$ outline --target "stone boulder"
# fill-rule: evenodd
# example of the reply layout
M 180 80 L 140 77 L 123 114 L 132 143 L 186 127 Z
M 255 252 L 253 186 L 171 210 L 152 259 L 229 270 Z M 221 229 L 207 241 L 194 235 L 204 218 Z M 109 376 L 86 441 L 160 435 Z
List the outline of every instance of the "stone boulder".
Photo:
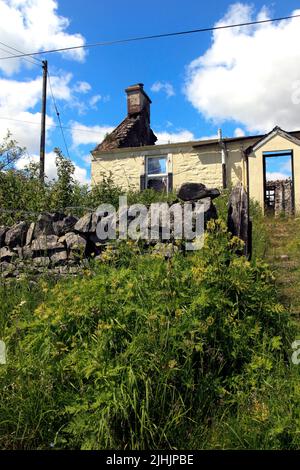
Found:
M 55 251 L 64 250 L 65 248 L 64 244 L 60 243 L 57 235 L 42 235 L 37 238 L 33 240 L 30 247 L 33 252 L 40 252 Z
M 14 264 L 4 261 L 0 263 L 0 273 L 2 278 L 14 277 L 15 268 Z
M 87 234 L 91 233 L 95 233 L 97 228 L 97 225 L 101 218 L 102 217 L 97 214 L 97 212 L 89 212 L 79 219 L 77 223 L 75 225 L 73 229 L 75 231 L 79 233 Z
M 48 257 L 37 257 L 33 259 L 33 264 L 38 267 L 42 267 L 46 268 L 49 267 L 50 263 L 50 258 Z
M 58 240 L 61 242 L 65 242 L 68 249 L 68 250 L 73 251 L 79 251 L 83 253 L 85 250 L 87 243 L 86 239 L 80 235 L 72 232 L 70 232 L 65 234 L 65 236 Z
M 62 236 L 67 233 L 72 231 L 75 225 L 78 221 L 78 218 L 71 215 L 67 215 L 61 220 L 56 221 L 53 223 L 53 227 L 55 235 L 60 236 L 58 237 Z
M 43 213 L 39 215 L 35 225 L 33 236 L 34 239 L 39 237 L 42 235 L 55 235 L 55 233 L 54 224 L 59 221 L 62 221 L 65 217 L 65 215 L 61 213 L 50 213 L 46 212 L 48 213 Z
M 75 225 L 74 228 L 75 231 L 81 233 L 88 233 L 93 231 L 92 228 L 92 223 L 93 213 L 89 212 L 79 219 Z
M 66 251 L 64 250 L 62 251 L 60 251 L 56 252 L 50 256 L 51 262 L 51 264 L 55 266 L 59 265 L 63 265 L 67 262 L 68 258 L 68 255 Z
M 204 184 L 198 183 L 184 183 L 182 185 L 177 193 L 178 198 L 184 201 L 196 201 L 205 198 L 210 197 L 212 200 L 220 195 L 220 191 L 214 188 L 212 189 L 207 188 Z
M 28 229 L 26 237 L 26 243 L 24 244 L 29 245 L 30 245 L 33 239 L 35 228 L 35 223 L 31 223 Z
M 33 258 L 33 253 L 30 246 L 28 245 L 23 246 L 25 247 L 18 247 L 14 249 L 18 253 L 18 257 L 22 260 L 25 259 L 29 259 Z
M 28 223 L 24 222 L 19 222 L 6 232 L 5 237 L 5 245 L 10 247 L 11 248 L 18 246 L 24 246 L 24 245 L 26 241 L 26 236 L 28 228 Z
M 10 262 L 12 259 L 17 257 L 17 254 L 9 249 L 9 248 L 5 246 L 0 249 L 0 259 L 1 263 L 3 261 Z

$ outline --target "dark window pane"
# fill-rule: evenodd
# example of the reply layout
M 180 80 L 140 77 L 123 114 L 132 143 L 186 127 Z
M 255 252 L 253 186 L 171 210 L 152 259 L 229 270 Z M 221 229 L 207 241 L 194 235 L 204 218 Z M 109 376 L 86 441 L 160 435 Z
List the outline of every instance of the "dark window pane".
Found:
M 167 166 L 166 157 L 159 158 L 155 157 L 156 158 L 148 158 L 148 174 L 165 174 L 167 170 Z
M 147 182 L 147 188 L 149 189 L 153 189 L 157 191 L 167 191 L 167 178 L 165 177 L 161 178 L 149 178 Z

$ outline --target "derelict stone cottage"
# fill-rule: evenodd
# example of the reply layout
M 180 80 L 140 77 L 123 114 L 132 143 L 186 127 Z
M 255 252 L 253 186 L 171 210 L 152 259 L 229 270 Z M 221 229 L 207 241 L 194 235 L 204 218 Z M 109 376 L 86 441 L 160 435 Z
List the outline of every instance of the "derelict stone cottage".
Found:
M 249 193 L 250 197 L 259 202 L 261 206 L 276 214 L 284 211 L 289 213 L 300 212 L 300 131 L 286 132 L 277 126 L 267 134 L 228 138 L 223 138 L 220 131 L 218 138 L 214 139 L 159 145 L 154 145 L 157 139 L 150 126 L 150 99 L 143 89 L 143 84 L 137 84 L 127 88 L 127 116 L 92 152 L 92 185 L 97 184 L 103 177 L 103 173 L 111 174 L 114 182 L 125 188 L 140 189 L 151 188 L 168 191 L 178 188 L 185 182 L 200 182 L 209 187 L 223 188 L 241 182 Z M 289 157 L 291 162 L 291 178 L 284 182 L 267 181 L 266 170 L 266 159 L 281 156 Z

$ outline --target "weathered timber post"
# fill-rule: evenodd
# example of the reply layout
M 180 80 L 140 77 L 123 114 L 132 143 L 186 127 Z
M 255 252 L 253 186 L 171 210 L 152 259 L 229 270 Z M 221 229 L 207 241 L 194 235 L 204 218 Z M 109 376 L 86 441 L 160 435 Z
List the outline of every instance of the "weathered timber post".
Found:
M 238 237 L 244 241 L 244 248 L 242 254 L 246 256 L 251 260 L 252 250 L 252 223 L 249 216 L 249 200 L 248 195 L 241 183 L 236 186 L 233 189 L 230 196 L 228 210 L 228 229 L 233 235 Z
M 47 89 L 47 83 L 48 65 L 48 61 L 44 61 L 42 66 L 43 70 L 43 80 L 42 99 L 41 122 L 41 126 L 40 149 L 40 172 L 39 176 L 42 183 L 44 182 L 45 172 L 45 152 L 46 130 L 46 111 Z

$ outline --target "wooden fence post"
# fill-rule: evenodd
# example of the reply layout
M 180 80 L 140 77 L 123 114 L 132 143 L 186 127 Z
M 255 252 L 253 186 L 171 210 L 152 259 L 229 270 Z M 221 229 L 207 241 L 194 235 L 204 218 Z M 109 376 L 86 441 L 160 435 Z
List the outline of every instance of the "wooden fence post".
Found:
M 252 223 L 249 216 L 249 198 L 247 193 L 241 183 L 240 183 L 234 187 L 230 195 L 229 201 L 228 214 L 228 229 L 233 235 L 238 237 L 244 241 L 244 248 L 241 254 L 246 256 L 251 260 L 252 250 Z

